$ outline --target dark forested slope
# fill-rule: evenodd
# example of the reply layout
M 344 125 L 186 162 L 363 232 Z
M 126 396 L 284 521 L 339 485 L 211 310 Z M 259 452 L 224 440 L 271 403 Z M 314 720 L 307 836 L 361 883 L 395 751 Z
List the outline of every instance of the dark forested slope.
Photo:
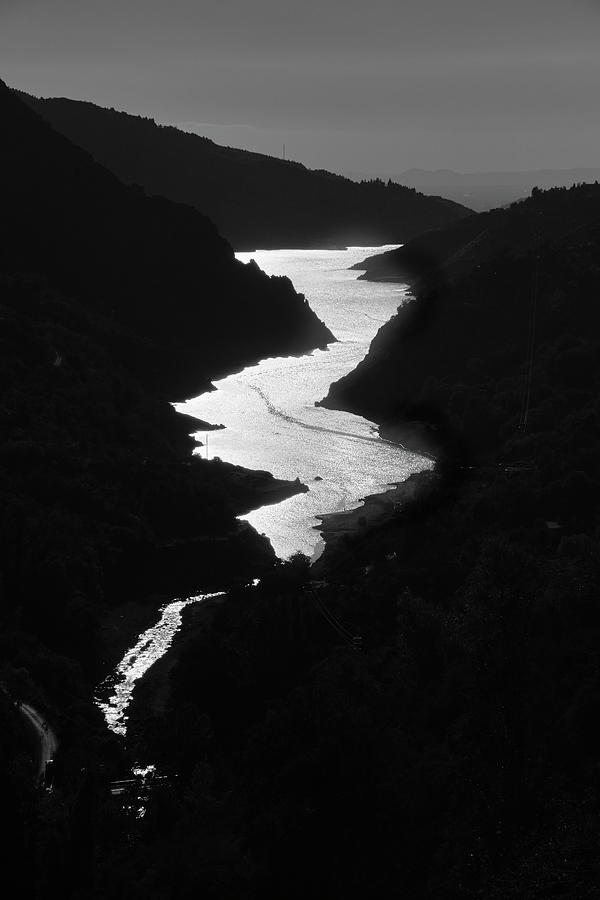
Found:
M 41 272 L 53 287 L 79 296 L 82 302 L 152 340 L 159 338 L 153 349 L 153 365 L 176 390 L 196 389 L 203 378 L 269 355 L 307 351 L 332 339 L 330 332 L 317 319 L 302 296 L 296 294 L 287 278 L 268 278 L 254 265 L 245 266 L 235 260 L 232 249 L 209 220 L 193 209 L 158 197 L 147 198 L 140 188 L 126 187 L 82 150 L 54 130 L 4 86 L 0 88 L 0 98 L 3 138 L 0 148 L 0 175 L 3 199 L 0 252 L 0 263 L 4 271 Z
M 95 629 L 79 627 L 108 595 L 113 600 L 153 587 L 169 590 L 169 571 L 187 575 L 191 557 L 196 556 L 196 580 L 208 538 L 239 531 L 233 515 L 278 492 L 272 479 L 189 457 L 193 444 L 187 433 L 199 425 L 176 414 L 168 402 L 174 394 L 205 389 L 209 377 L 270 353 L 295 352 L 324 345 L 332 336 L 287 279 L 270 279 L 256 267 L 239 264 L 212 224 L 194 210 L 127 187 L 41 119 L 0 83 L 0 119 L 4 128 L 0 151 L 0 189 L 3 205 L 0 225 L 1 389 L 0 487 L 2 502 L 0 569 L 3 615 L 86 659 L 92 668 L 98 661 L 84 650 Z M 186 557 L 185 542 L 176 563 L 161 565 L 170 538 L 201 541 Z M 268 553 L 255 535 L 257 556 Z M 211 571 L 219 554 L 209 550 Z
M 600 819 L 599 758 L 600 551 L 598 510 L 600 502 L 599 352 L 600 228 L 583 217 L 571 234 L 498 257 L 451 281 L 421 287 L 410 309 L 382 330 L 365 363 L 333 389 L 330 399 L 387 423 L 418 415 L 438 425 L 447 456 L 416 502 L 392 512 L 384 525 L 348 536 L 334 559 L 326 553 L 320 564 L 321 581 L 301 590 L 313 573 L 294 560 L 297 578 L 265 578 L 259 587 L 233 596 L 184 648 L 170 676 L 166 713 L 144 723 L 139 739 L 177 778 L 151 801 L 151 827 L 140 830 L 131 855 L 107 861 L 98 873 L 99 895 L 118 898 L 122 885 L 144 879 L 145 896 L 161 898 L 204 892 L 210 896 L 264 898 L 404 896 L 421 900 L 527 900 L 556 896 L 569 900 L 591 900 L 599 894 L 600 870 L 596 848 Z M 363 636 L 360 652 L 351 646 L 351 634 Z
M 147 387 L 144 363 L 158 345 L 149 332 L 139 339 L 125 319 L 50 282 L 29 259 L 33 271 L 1 273 L 2 331 L 0 486 L 2 493 L 2 680 L 51 707 L 61 729 L 61 779 L 52 795 L 36 795 L 19 715 L 0 690 L 0 779 L 10 861 L 3 866 L 3 883 L 17 896 L 76 898 L 315 898 L 401 895 L 421 900 L 536 900 L 550 896 L 586 900 L 598 897 L 600 705 L 598 335 L 600 232 L 594 213 L 597 194 L 582 190 L 533 198 L 569 232 L 525 230 L 518 246 L 492 252 L 457 274 L 421 271 L 417 299 L 379 335 L 364 365 L 333 389 L 331 398 L 387 423 L 421 415 L 444 430 L 449 464 L 418 503 L 398 511 L 372 534 L 361 529 L 336 565 L 322 566 L 323 582 L 304 588 L 312 575 L 302 558 L 269 570 L 269 552 L 260 538 L 237 533 L 238 543 L 203 541 L 212 534 L 227 537 L 252 491 L 242 472 L 198 460 L 190 466 L 185 424 Z M 96 613 L 101 604 L 137 588 L 134 574 L 169 577 L 183 560 L 165 561 L 179 538 L 199 538 L 181 573 L 249 572 L 259 558 L 264 566 L 259 587 L 239 587 L 192 628 L 158 687 L 163 704 L 137 713 L 131 760 L 157 763 L 160 771 L 139 817 L 138 804 L 110 794 L 108 779 L 127 770 L 114 742 L 89 737 L 95 726 L 88 673 L 97 658 Z M 466 468 L 455 456 L 468 452 L 475 467 Z M 361 634 L 360 652 L 345 638 Z
M 471 268 L 445 274 L 421 269 L 417 297 L 376 339 L 364 364 L 333 388 L 328 400 L 389 424 L 417 416 L 437 426 L 446 454 L 418 501 L 392 512 L 384 525 L 347 536 L 334 560 L 326 553 L 319 566 L 323 580 L 301 590 L 312 574 L 296 559 L 277 577 L 231 597 L 185 646 L 169 678 L 169 699 L 164 714 L 144 722 L 139 738 L 177 778 L 152 800 L 148 827 L 140 829 L 130 857 L 109 859 L 97 872 L 102 896 L 118 898 L 123 884 L 144 880 L 146 897 L 176 897 L 203 891 L 212 897 L 401 896 L 423 900 L 532 900 L 552 896 L 575 900 L 597 897 L 600 875 L 596 845 L 600 823 L 599 756 L 600 550 L 599 306 L 600 286 L 600 187 L 550 192 L 507 214 L 507 235 L 521 226 L 523 212 L 536 225 L 510 247 L 499 243 Z M 351 634 L 362 634 L 362 650 L 351 647 Z
M 523 254 L 536 245 L 551 240 L 558 242 L 585 227 L 598 222 L 598 200 L 600 187 L 597 183 L 579 185 L 569 189 L 565 187 L 544 191 L 535 188 L 531 196 L 508 207 L 469 216 L 460 221 L 422 235 L 406 243 L 403 247 L 370 257 L 353 268 L 366 271 L 359 277 L 368 280 L 414 280 L 421 276 L 429 282 L 433 279 L 452 278 L 473 268 L 500 254 Z
M 191 204 L 211 218 L 237 249 L 348 245 L 374 245 L 404 241 L 426 230 L 439 227 L 466 215 L 469 211 L 450 200 L 422 195 L 413 189 L 381 181 L 357 183 L 324 171 L 307 170 L 303 165 L 237 149 L 223 147 L 201 137 L 156 124 L 153 120 L 121 113 L 84 102 L 59 98 L 41 99 L 23 95 L 23 99 L 57 128 L 127 183 L 142 185 L 147 191 Z
M 532 443 L 532 433 L 545 433 L 548 440 L 564 425 L 579 410 L 593 408 L 599 368 L 599 287 L 600 185 L 536 192 L 530 199 L 498 213 L 484 214 L 464 223 L 464 228 L 437 232 L 407 246 L 404 255 L 394 264 L 397 275 L 405 264 L 416 285 L 417 297 L 377 334 L 367 357 L 358 368 L 332 387 L 326 403 L 351 408 L 383 423 L 414 417 L 439 420 L 473 452 L 491 451 L 500 446 L 520 446 L 525 439 L 520 430 L 527 407 L 527 443 Z
M 383 598 L 396 603 L 396 644 L 389 671 L 375 677 L 377 703 L 396 684 L 398 698 L 379 717 L 378 748 L 387 744 L 389 765 L 364 766 L 382 800 L 370 813 L 370 832 L 378 822 L 379 843 L 368 853 L 377 870 L 414 897 L 535 898 L 554 894 L 572 900 L 596 896 L 600 879 L 594 843 L 600 820 L 600 796 L 597 783 L 599 686 L 600 494 L 600 185 L 542 192 L 502 213 L 478 217 L 454 229 L 428 236 L 394 256 L 398 262 L 387 274 L 412 278 L 417 296 L 378 334 L 363 364 L 331 388 L 327 402 L 404 429 L 409 418 L 434 425 L 440 459 L 438 487 L 370 535 L 349 542 L 340 570 L 350 598 L 363 578 L 364 606 L 381 616 Z M 367 791 L 351 808 L 369 810 L 370 797 Z
M 307 351 L 333 338 L 287 279 L 270 279 L 255 266 L 242 266 L 211 223 L 194 210 L 128 187 L 48 125 L 0 83 L 0 194 L 2 198 L 0 237 L 0 730 L 10 738 L 0 753 L 0 785 L 3 823 L 13 836 L 11 868 L 3 866 L 4 882 L 24 897 L 47 893 L 49 871 L 57 872 L 62 895 L 70 897 L 79 872 L 77 849 L 64 870 L 53 849 L 54 815 L 70 815 L 80 773 L 99 764 L 98 744 L 107 741 L 106 729 L 93 703 L 93 688 L 107 666 L 101 622 L 117 604 L 138 600 L 155 609 L 163 599 L 268 569 L 276 562 L 270 545 L 235 515 L 299 491 L 299 484 L 278 482 L 269 475 L 191 456 L 194 443 L 188 434 L 205 424 L 177 414 L 169 402 L 175 395 L 202 390 L 213 376 L 268 354 Z M 36 748 L 10 698 L 27 700 L 46 712 L 59 734 L 63 792 L 53 805 L 36 791 Z M 47 839 L 49 859 L 31 861 Z M 76 811 L 70 842 L 77 845 Z

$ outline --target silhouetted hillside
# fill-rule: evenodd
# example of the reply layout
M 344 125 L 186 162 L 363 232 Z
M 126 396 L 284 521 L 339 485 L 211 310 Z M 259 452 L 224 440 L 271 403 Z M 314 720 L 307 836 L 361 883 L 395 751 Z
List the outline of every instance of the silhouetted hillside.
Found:
M 417 297 L 395 321 L 381 330 L 364 364 L 333 388 L 328 401 L 394 425 L 409 415 L 433 423 L 444 446 L 438 469 L 411 503 L 401 503 L 381 525 L 346 535 L 333 559 L 326 549 L 316 574 L 297 558 L 256 588 L 234 594 L 185 643 L 168 678 L 153 689 L 169 693 L 165 709 L 155 716 L 138 707 L 138 744 L 177 777 L 151 801 L 149 822 L 126 860 L 102 846 L 99 895 L 118 898 L 121 887 L 144 877 L 146 897 L 174 897 L 202 891 L 213 897 L 302 898 L 400 896 L 422 900 L 518 900 L 555 896 L 570 900 L 594 899 L 600 882 L 596 843 L 600 822 L 600 790 L 598 779 L 600 688 L 600 550 L 598 516 L 600 497 L 600 311 L 600 233 L 586 189 L 566 197 L 574 225 L 579 201 L 582 222 L 558 240 L 533 240 L 522 230 L 522 244 L 448 280 L 421 281 Z M 538 198 L 552 220 L 566 199 L 555 192 Z M 351 635 L 363 637 L 358 651 Z
M 192 456 L 191 432 L 209 425 L 176 413 L 168 400 L 203 389 L 209 378 L 267 354 L 306 351 L 333 338 L 287 279 L 270 279 L 254 265 L 242 266 L 211 223 L 194 210 L 126 186 L 42 120 L 0 82 L 0 193 L 2 200 L 0 236 L 0 730 L 11 737 L 0 753 L 3 822 L 13 835 L 11 871 L 4 867 L 5 885 L 17 878 L 16 892 L 29 898 L 53 867 L 28 865 L 43 817 L 43 796 L 36 788 L 35 751 L 10 698 L 27 699 L 48 710 L 61 735 L 61 767 L 72 790 L 74 773 L 95 759 L 96 741 L 105 742 L 105 726 L 93 703 L 93 687 L 107 670 L 101 623 L 115 605 L 138 601 L 156 609 L 164 598 L 196 591 L 223 579 L 249 578 L 274 566 L 275 556 L 267 540 L 235 516 L 299 492 L 300 484 L 276 481 L 271 475 Z M 78 863 L 75 851 L 70 887 L 59 889 L 74 897 Z
M 53 287 L 79 296 L 86 304 L 150 339 L 161 338 L 152 349 L 153 366 L 177 391 L 194 391 L 205 378 L 268 355 L 301 352 L 326 344 L 333 337 L 286 278 L 268 278 L 253 264 L 245 266 L 235 260 L 231 248 L 209 220 L 193 209 L 158 197 L 147 198 L 140 188 L 126 187 L 85 152 L 52 129 L 5 87 L 0 91 L 0 115 L 3 125 L 3 140 L 0 146 L 0 178 L 3 200 L 0 259 L 3 271 L 41 272 Z
M 176 414 L 169 403 L 174 391 L 188 394 L 206 387 L 209 378 L 267 354 L 297 352 L 325 344 L 332 336 L 286 279 L 270 279 L 254 265 L 242 266 L 211 223 L 194 210 L 129 188 L 54 130 L 0 83 L 2 219 L 0 225 L 0 279 L 3 329 L 0 343 L 1 397 L 0 488 L 5 516 L 1 523 L 0 586 L 6 616 L 19 611 L 21 624 L 54 637 L 66 651 L 73 651 L 69 630 L 80 606 L 93 618 L 98 603 L 163 583 L 163 590 L 175 589 L 162 573 L 177 570 L 197 580 L 202 558 L 211 559 L 202 569 L 207 575 L 221 555 L 206 543 L 215 535 L 239 533 L 234 514 L 296 489 L 233 467 L 190 458 L 193 443 L 187 433 L 203 425 Z M 173 536 L 191 541 L 174 554 L 166 546 Z M 264 541 L 248 533 L 258 559 L 265 555 Z M 34 588 L 44 582 L 44 597 Z
M 328 402 L 345 405 L 389 426 L 412 416 L 433 425 L 447 453 L 420 498 L 395 510 L 382 525 L 347 536 L 334 560 L 324 555 L 318 583 L 302 556 L 275 567 L 265 541 L 232 519 L 261 491 L 294 491 L 262 474 L 189 458 L 189 423 L 148 387 L 147 363 L 161 344 L 151 329 L 138 338 L 124 293 L 121 309 L 107 308 L 76 266 L 82 294 L 53 286 L 67 281 L 67 268 L 53 268 L 34 224 L 20 258 L 32 270 L 0 272 L 0 452 L 2 679 L 10 694 L 0 691 L 0 786 L 8 855 L 1 874 L 11 896 L 105 900 L 186 898 L 288 900 L 404 896 L 416 900 L 592 900 L 598 895 L 600 644 L 598 505 L 600 498 L 599 387 L 600 187 L 543 193 L 516 207 L 467 252 L 478 231 L 429 237 L 410 261 L 417 296 L 377 337 L 364 364 L 332 388 Z M 243 575 L 224 600 L 197 617 L 177 639 L 167 666 L 147 677 L 132 711 L 127 752 L 107 733 L 92 703 L 91 678 L 100 657 L 98 611 L 133 592 L 172 587 L 174 571 L 186 586 L 200 577 Z M 61 738 L 54 792 L 36 792 L 28 737 L 10 696 L 48 704 Z M 145 797 L 112 794 L 110 779 L 129 777 L 133 760 L 159 766 Z M 81 198 L 76 245 L 89 260 L 85 234 L 98 235 L 85 215 L 85 178 L 73 176 Z M 50 216 L 31 194 L 29 222 Z M 258 563 L 262 581 L 246 586 Z M 18 225 L 27 238 L 26 215 Z
M 503 253 L 523 253 L 536 244 L 549 240 L 560 241 L 579 229 L 599 221 L 600 186 L 596 183 L 542 191 L 534 189 L 531 196 L 504 209 L 497 209 L 471 216 L 451 225 L 420 236 L 396 250 L 372 256 L 353 267 L 365 271 L 361 278 L 367 280 L 414 280 L 422 277 L 428 281 L 452 277 Z
M 377 335 L 363 364 L 333 386 L 325 403 L 355 411 L 383 424 L 386 435 L 411 435 L 411 422 L 427 423 L 439 449 L 438 485 L 373 533 L 349 541 L 338 567 L 354 622 L 361 604 L 353 599 L 361 583 L 366 608 L 388 609 L 397 644 L 390 670 L 376 682 L 375 697 L 397 683 L 398 695 L 374 724 L 351 730 L 356 741 L 374 731 L 389 748 L 389 770 L 376 764 L 374 790 L 352 798 L 359 821 L 379 822 L 379 839 L 368 855 L 389 887 L 401 879 L 408 896 L 428 898 L 532 898 L 557 894 L 570 900 L 596 895 L 599 881 L 596 857 L 589 849 L 599 826 L 598 755 L 599 562 L 600 429 L 598 401 L 600 377 L 600 185 L 542 192 L 502 213 L 484 215 L 424 238 L 386 259 L 387 275 L 412 277 L 417 296 Z M 356 721 L 360 700 L 349 701 Z M 371 792 L 382 800 L 369 811 Z M 383 272 L 380 258 L 368 270 Z M 334 747 L 344 746 L 341 727 Z
M 451 228 L 424 236 L 392 254 L 370 260 L 367 272 L 412 278 L 417 295 L 378 333 L 365 360 L 353 372 L 332 386 L 325 404 L 352 409 L 383 423 L 411 418 L 436 420 L 471 452 L 530 454 L 534 442 L 552 439 L 567 420 L 572 434 L 571 413 L 594 407 L 594 384 L 599 375 L 598 304 L 600 242 L 600 185 L 587 185 L 538 193 L 507 210 L 483 214 Z M 518 430 L 527 402 L 529 407 L 526 439 Z
M 205 138 L 156 124 L 153 120 L 121 113 L 84 102 L 65 99 L 39 99 L 24 95 L 23 99 L 50 121 L 52 125 L 90 153 L 125 182 L 142 185 L 148 192 L 191 204 L 208 216 L 237 249 L 316 246 L 373 245 L 405 241 L 426 230 L 439 227 L 468 214 L 468 210 L 454 202 L 417 193 L 414 189 L 379 181 L 357 183 L 325 171 L 307 170 L 303 165 L 237 149 L 220 146 Z

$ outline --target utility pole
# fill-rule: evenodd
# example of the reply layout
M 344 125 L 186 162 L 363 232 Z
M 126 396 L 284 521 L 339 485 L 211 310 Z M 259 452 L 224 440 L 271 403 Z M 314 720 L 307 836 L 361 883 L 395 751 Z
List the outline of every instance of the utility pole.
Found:
M 286 147 L 284 142 L 283 147 L 283 160 L 286 160 Z
M 208 437 L 208 433 L 206 433 L 205 436 L 206 456 L 207 461 L 209 458 L 209 448 Z

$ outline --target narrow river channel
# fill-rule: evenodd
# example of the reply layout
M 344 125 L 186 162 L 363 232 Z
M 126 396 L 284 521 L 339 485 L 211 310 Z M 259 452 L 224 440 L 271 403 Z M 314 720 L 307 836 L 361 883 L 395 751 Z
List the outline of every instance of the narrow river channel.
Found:
M 355 368 L 364 357 L 374 336 L 405 299 L 407 290 L 397 284 L 357 281 L 358 273 L 348 268 L 381 248 L 355 247 L 344 250 L 279 250 L 236 254 L 244 263 L 252 259 L 270 275 L 289 275 L 297 291 L 304 293 L 318 316 L 325 322 L 339 341 L 327 350 L 300 357 L 271 358 L 215 383 L 217 391 L 198 396 L 177 408 L 211 422 L 226 425 L 224 430 L 208 434 L 208 454 L 248 468 L 266 470 L 283 479 L 299 478 L 311 490 L 274 506 L 263 507 L 243 517 L 269 538 L 277 555 L 286 559 L 298 550 L 313 558 L 321 546 L 317 516 L 356 507 L 366 495 L 385 491 L 387 486 L 431 465 L 427 460 L 380 439 L 372 424 L 361 416 L 314 406 L 327 394 L 330 384 Z
M 196 451 L 248 468 L 266 470 L 283 479 L 299 479 L 309 487 L 309 492 L 243 516 L 261 533 L 266 534 L 279 558 L 288 558 L 298 550 L 316 559 L 322 546 L 317 516 L 357 507 L 367 495 L 385 491 L 389 486 L 431 466 L 431 461 L 380 439 L 372 423 L 360 416 L 314 406 L 327 394 L 330 384 L 355 368 L 368 351 L 371 340 L 406 297 L 406 289 L 396 284 L 360 281 L 349 267 L 375 252 L 389 248 L 355 247 L 344 250 L 261 251 L 236 254 L 244 263 L 254 259 L 267 274 L 289 276 L 298 291 L 304 293 L 318 316 L 326 323 L 338 340 L 326 350 L 299 357 L 272 358 L 214 383 L 217 390 L 178 405 L 178 410 L 226 427 L 208 434 L 208 447 Z M 164 607 L 155 626 L 147 630 L 125 656 L 113 674 L 98 688 L 98 702 L 112 731 L 125 735 L 127 711 L 136 682 L 168 649 L 181 624 L 181 613 L 186 606 L 212 595 L 201 596 L 175 600 Z M 205 442 L 206 435 L 199 432 L 198 439 Z

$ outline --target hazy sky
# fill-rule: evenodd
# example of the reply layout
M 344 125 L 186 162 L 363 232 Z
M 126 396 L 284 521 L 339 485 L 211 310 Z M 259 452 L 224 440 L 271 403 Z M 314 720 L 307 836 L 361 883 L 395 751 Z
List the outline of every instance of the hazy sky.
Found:
M 0 77 L 13 86 L 41 95 L 80 98 L 189 127 L 222 142 L 279 155 L 285 141 L 288 156 L 310 165 L 338 170 L 390 174 L 412 167 L 470 170 L 600 166 L 600 0 L 370 0 L 360 3 L 350 0 L 203 0 L 0 0 Z

